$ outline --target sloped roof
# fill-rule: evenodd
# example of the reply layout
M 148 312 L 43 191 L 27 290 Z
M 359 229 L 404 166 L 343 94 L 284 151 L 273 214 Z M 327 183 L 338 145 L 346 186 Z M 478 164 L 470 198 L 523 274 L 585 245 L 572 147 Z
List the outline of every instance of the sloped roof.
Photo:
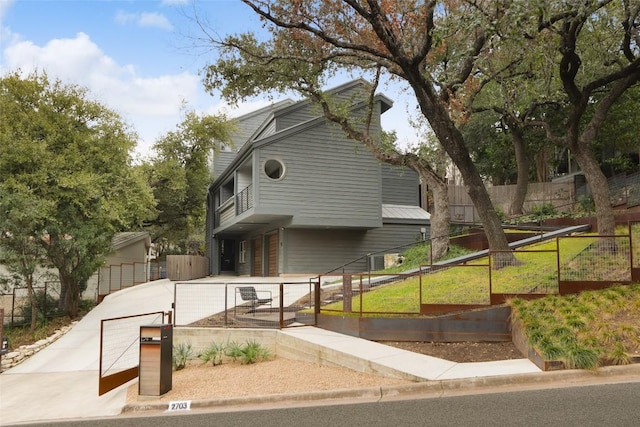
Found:
M 125 247 L 135 243 L 141 240 L 146 240 L 145 244 L 147 248 L 151 246 L 151 240 L 148 232 L 124 232 L 116 234 L 112 240 L 112 246 L 114 250 L 118 250 Z
M 385 219 L 393 219 L 416 220 L 423 220 L 427 221 L 430 220 L 430 214 L 426 211 L 418 206 L 403 205 L 387 204 L 382 204 L 382 217 Z

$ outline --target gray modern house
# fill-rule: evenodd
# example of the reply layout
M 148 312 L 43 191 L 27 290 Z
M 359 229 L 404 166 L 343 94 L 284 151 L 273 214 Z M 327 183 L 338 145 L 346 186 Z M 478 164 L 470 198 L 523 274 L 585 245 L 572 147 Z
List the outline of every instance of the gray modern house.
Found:
M 420 208 L 419 181 L 414 171 L 380 163 L 363 145 L 346 137 L 340 128 L 326 120 L 311 102 L 286 100 L 238 118 L 238 130 L 234 150 L 227 149 L 215 155 L 213 164 L 215 180 L 209 189 L 207 203 L 207 246 L 211 275 L 232 274 L 256 276 L 276 276 L 292 274 L 322 274 L 357 259 L 344 270 L 350 272 L 366 271 L 371 258 L 366 255 L 411 243 L 429 235 L 429 214 Z M 363 107 L 362 98 L 357 96 L 364 82 L 356 80 L 330 90 L 331 95 L 352 101 L 354 115 Z M 374 125 L 379 132 L 379 116 L 392 106 L 392 102 L 382 94 L 375 99 L 377 112 Z

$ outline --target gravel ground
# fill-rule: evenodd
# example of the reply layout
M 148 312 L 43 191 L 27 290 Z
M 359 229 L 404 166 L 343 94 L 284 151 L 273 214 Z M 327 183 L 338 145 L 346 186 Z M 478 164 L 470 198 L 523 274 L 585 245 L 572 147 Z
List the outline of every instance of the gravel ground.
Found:
M 359 388 L 406 384 L 412 381 L 393 379 L 354 371 L 346 368 L 322 366 L 314 363 L 276 357 L 270 360 L 248 365 L 230 362 L 218 366 L 204 365 L 199 361 L 193 361 L 183 370 L 173 372 L 172 383 L 172 390 L 159 398 L 160 401 L 195 400 L 279 394 L 289 393 Z M 138 401 L 138 383 L 129 387 L 127 394 L 127 403 L 134 403 Z

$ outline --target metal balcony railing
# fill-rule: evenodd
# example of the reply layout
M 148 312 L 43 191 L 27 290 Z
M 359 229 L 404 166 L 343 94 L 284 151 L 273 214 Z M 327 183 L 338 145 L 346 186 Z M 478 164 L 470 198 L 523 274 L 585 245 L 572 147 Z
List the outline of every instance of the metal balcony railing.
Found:
M 254 206 L 254 200 L 252 188 L 252 185 L 249 185 L 236 195 L 236 215 L 239 215 L 246 211 Z

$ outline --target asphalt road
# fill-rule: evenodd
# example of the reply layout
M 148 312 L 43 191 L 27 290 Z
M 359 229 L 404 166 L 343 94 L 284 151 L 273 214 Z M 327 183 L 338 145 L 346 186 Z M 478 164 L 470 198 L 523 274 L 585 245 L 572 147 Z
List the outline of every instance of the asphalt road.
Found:
M 640 383 L 623 383 L 619 384 L 598 385 L 446 397 L 395 401 L 284 408 L 265 410 L 247 410 L 240 412 L 178 412 L 157 414 L 143 413 L 130 417 L 121 416 L 100 420 L 96 419 L 57 423 L 29 424 L 35 426 L 83 426 L 87 425 L 105 427 L 168 427 L 181 426 L 198 427 L 220 426 L 281 427 L 347 426 L 351 427 L 398 426 L 568 426 L 640 426 Z

